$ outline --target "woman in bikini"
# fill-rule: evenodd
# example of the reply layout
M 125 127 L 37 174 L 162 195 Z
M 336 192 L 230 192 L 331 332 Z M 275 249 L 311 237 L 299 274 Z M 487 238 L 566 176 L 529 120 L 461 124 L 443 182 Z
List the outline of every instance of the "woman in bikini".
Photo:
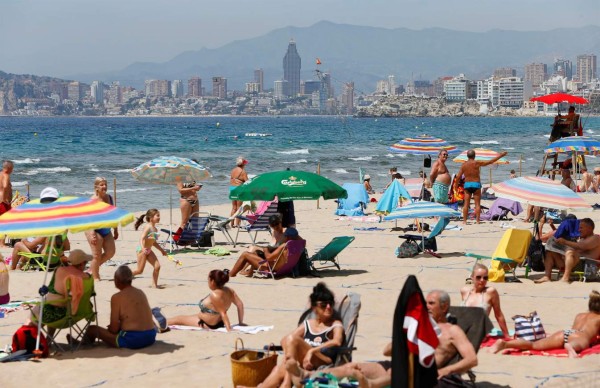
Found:
M 160 270 L 160 263 L 156 255 L 152 250 L 152 247 L 156 247 L 165 257 L 168 253 L 157 243 L 158 235 L 158 231 L 156 225 L 160 220 L 160 212 L 156 209 L 149 209 L 146 213 L 139 217 L 135 224 L 135 231 L 139 228 L 144 221 L 144 217 L 148 223 L 142 231 L 139 244 L 136 250 L 138 268 L 132 272 L 134 276 L 142 274 L 144 270 L 146 262 L 149 262 L 153 267 L 153 274 L 152 287 L 156 288 L 160 288 L 158 285 L 158 278 Z
M 504 337 L 508 337 L 509 333 L 504 315 L 501 309 L 499 294 L 495 288 L 487 286 L 488 276 L 488 269 L 484 265 L 477 263 L 474 267 L 471 276 L 472 285 L 467 285 L 461 288 L 460 292 L 462 301 L 461 305 L 468 307 L 479 307 L 485 310 L 488 316 L 493 308 L 493 310 L 496 318 Z
M 236 306 L 239 321 L 238 326 L 246 326 L 243 322 L 244 312 L 244 306 L 242 301 L 233 289 L 225 286 L 229 279 L 229 270 L 211 270 L 208 275 L 208 285 L 211 292 L 199 302 L 200 313 L 190 315 L 183 315 L 170 318 L 166 320 L 167 326 L 176 325 L 194 326 L 209 329 L 216 329 L 225 327 L 227 331 L 232 331 L 232 326 L 227 313 L 232 304 Z
M 180 194 L 181 223 L 178 232 L 179 234 L 187 224 L 189 220 L 192 215 L 199 212 L 199 205 L 198 192 L 203 186 L 193 181 L 191 182 L 177 182 L 177 188 Z
M 285 337 L 281 341 L 284 352 L 284 361 L 292 360 L 299 363 L 302 368 L 308 370 L 315 370 L 319 367 L 333 363 L 337 354 L 330 348 L 342 346 L 344 339 L 344 328 L 338 314 L 334 309 L 334 295 L 324 283 L 320 282 L 313 289 L 310 299 L 311 309 L 315 317 L 306 319 L 291 333 Z M 271 373 L 259 387 L 266 387 L 291 386 L 291 377 L 286 368 L 286 361 L 273 368 Z
M 115 242 L 118 238 L 118 228 L 114 227 L 114 236 L 110 228 L 103 228 L 85 232 L 86 237 L 91 248 L 93 259 L 91 263 L 91 270 L 94 281 L 100 281 L 99 269 L 101 265 L 113 257 L 116 251 Z M 96 177 L 94 184 L 94 194 L 91 198 L 113 205 L 113 199 L 107 192 L 107 180 L 103 177 Z
M 231 171 L 230 176 L 230 192 L 237 187 L 243 184 L 248 181 L 248 177 L 247 173 L 245 169 L 245 165 L 249 163 L 241 156 L 236 159 L 236 167 Z M 232 204 L 231 216 L 237 213 L 238 209 L 242 206 L 242 201 L 234 200 L 233 199 Z M 232 227 L 239 227 L 241 220 L 237 218 L 232 221 Z

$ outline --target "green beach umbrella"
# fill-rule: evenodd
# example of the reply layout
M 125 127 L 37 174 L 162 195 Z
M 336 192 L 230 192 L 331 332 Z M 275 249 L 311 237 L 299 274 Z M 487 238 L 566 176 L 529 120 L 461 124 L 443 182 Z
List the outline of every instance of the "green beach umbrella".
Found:
M 314 173 L 302 171 L 285 170 L 266 173 L 257 176 L 250 181 L 238 187 L 230 192 L 229 199 L 243 201 L 258 200 L 271 201 L 276 195 L 280 201 L 299 200 L 315 200 L 320 198 L 329 199 L 347 198 L 347 191 L 340 186 L 326 178 Z

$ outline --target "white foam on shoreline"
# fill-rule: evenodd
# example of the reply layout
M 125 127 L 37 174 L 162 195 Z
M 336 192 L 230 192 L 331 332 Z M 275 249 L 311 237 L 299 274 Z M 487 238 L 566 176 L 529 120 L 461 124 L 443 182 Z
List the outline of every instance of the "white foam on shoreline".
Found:
M 36 175 L 40 173 L 48 173 L 50 174 L 64 172 L 68 172 L 72 171 L 70 168 L 66 167 L 52 167 L 50 168 L 40 168 L 22 172 L 23 175 L 31 176 L 32 175 Z
M 12 186 L 15 187 L 24 187 L 30 182 L 26 181 L 18 181 L 16 182 L 11 182 Z
M 469 144 L 477 145 L 492 144 L 499 144 L 499 142 L 495 140 L 485 140 L 481 141 L 470 141 Z
M 16 160 L 12 160 L 14 164 L 32 164 L 39 163 L 41 159 L 37 158 L 26 158 L 24 159 Z
M 276 153 L 281 154 L 286 154 L 290 155 L 297 154 L 309 154 L 309 150 L 307 149 L 296 149 L 298 150 L 282 151 L 276 151 Z
M 507 150 L 513 150 L 516 148 L 514 147 L 501 147 L 502 149 Z
M 346 170 L 342 168 L 335 168 L 331 170 L 334 172 L 340 174 L 348 174 L 350 173 Z
M 308 163 L 306 159 L 298 159 L 300 160 L 285 162 L 282 163 L 286 164 L 293 164 Z

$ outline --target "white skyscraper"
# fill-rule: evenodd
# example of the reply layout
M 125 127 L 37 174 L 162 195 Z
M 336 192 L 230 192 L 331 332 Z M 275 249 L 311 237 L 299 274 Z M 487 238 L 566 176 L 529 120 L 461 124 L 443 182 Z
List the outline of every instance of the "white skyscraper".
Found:
M 103 104 L 104 102 L 104 84 L 100 81 L 93 81 L 90 89 L 92 100 L 97 104 Z
M 183 97 L 183 84 L 182 80 L 173 80 L 171 84 L 171 93 L 173 98 L 179 98 Z

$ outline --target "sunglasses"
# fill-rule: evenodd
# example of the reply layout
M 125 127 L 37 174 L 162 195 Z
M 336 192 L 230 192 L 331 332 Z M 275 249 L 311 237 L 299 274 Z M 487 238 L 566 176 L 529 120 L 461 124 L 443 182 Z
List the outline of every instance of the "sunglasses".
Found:
M 324 309 L 328 306 L 333 307 L 333 302 L 331 301 L 317 301 L 315 305 L 323 309 Z
M 447 157 L 450 155 L 446 154 L 442 154 L 441 156 Z
M 487 281 L 489 277 L 487 275 L 485 276 L 477 275 L 475 276 L 476 280 L 482 280 L 482 279 Z

